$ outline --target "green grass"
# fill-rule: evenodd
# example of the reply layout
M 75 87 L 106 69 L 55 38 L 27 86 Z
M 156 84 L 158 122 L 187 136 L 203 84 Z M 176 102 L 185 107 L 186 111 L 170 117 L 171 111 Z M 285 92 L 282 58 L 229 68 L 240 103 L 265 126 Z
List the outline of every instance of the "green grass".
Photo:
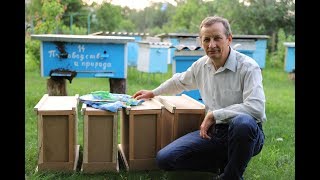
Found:
M 266 97 L 266 105 L 267 121 L 264 125 L 264 130 L 266 137 L 264 147 L 260 154 L 252 158 L 243 177 L 247 180 L 257 179 L 270 180 L 278 179 L 291 180 L 295 179 L 295 134 L 294 130 L 295 124 L 295 85 L 293 81 L 288 78 L 288 74 L 284 72 L 283 68 L 275 68 L 267 64 L 266 68 L 263 70 L 264 86 Z M 25 72 L 25 111 L 25 171 L 27 179 L 103 179 L 105 180 L 122 179 L 136 180 L 153 179 L 181 179 L 185 180 L 189 179 L 206 180 L 212 179 L 213 173 L 205 172 L 191 172 L 185 171 L 181 172 L 149 171 L 139 171 L 127 172 L 121 169 L 119 173 L 111 172 L 100 173 L 89 175 L 78 171 L 71 173 L 35 172 L 37 164 L 37 118 L 34 107 L 43 95 L 47 93 L 46 86 L 46 82 L 47 78 L 41 77 L 39 71 L 29 72 Z M 139 72 L 134 67 L 129 67 L 127 81 L 127 94 L 131 95 L 138 90 L 143 89 L 153 89 L 172 75 L 171 66 L 169 66 L 167 74 L 151 74 Z M 109 90 L 109 81 L 105 78 L 74 78 L 71 84 L 67 81 L 67 89 L 68 95 L 73 95 L 77 94 L 82 95 L 98 90 Z M 78 131 L 78 144 L 80 144 L 80 155 L 83 150 L 83 117 L 79 114 Z M 282 138 L 282 141 L 277 139 Z

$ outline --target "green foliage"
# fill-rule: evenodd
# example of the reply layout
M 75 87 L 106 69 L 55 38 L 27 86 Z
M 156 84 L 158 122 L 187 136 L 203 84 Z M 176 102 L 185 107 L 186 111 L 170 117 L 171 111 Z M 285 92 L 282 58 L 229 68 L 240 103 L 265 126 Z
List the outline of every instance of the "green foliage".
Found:
M 59 33 L 62 34 L 67 34 L 82 35 L 86 35 L 87 33 L 87 28 L 79 27 L 74 24 L 72 25 L 72 29 L 70 29 L 70 26 L 62 25 L 59 30 Z
M 64 15 L 62 18 L 62 24 L 67 25 L 65 26 L 70 26 L 70 15 L 73 15 L 73 24 L 74 24 L 80 27 L 85 27 L 87 26 L 87 22 L 86 19 L 88 15 L 90 12 L 82 0 L 61 0 L 61 4 L 65 6 L 66 7 L 65 10 Z
M 161 29 L 168 24 L 168 23 L 173 16 L 174 16 L 176 7 L 170 4 L 167 5 L 166 9 L 161 9 L 163 4 L 161 3 L 153 3 L 151 6 L 146 8 L 142 11 L 133 10 L 126 8 L 123 14 L 124 18 L 130 20 L 135 26 L 136 27 L 135 32 L 146 32 L 151 33 L 152 29 Z
M 220 1 L 213 1 L 212 5 L 210 6 L 217 7 L 216 10 L 215 16 L 216 15 L 222 16 L 228 19 L 231 26 L 232 32 L 234 34 L 260 34 L 256 32 L 253 32 L 258 28 L 250 28 L 255 25 L 253 25 L 254 21 L 248 20 L 251 19 L 249 12 L 248 14 L 249 7 L 244 5 L 244 4 L 237 0 L 224 0 Z M 232 11 L 229 11 L 230 7 L 232 7 Z
M 41 14 L 34 29 L 36 34 L 54 33 L 57 29 L 55 28 L 60 26 L 59 25 L 61 22 L 61 18 L 64 12 L 64 6 L 59 3 L 59 1 L 43 0 L 42 6 L 41 9 Z
M 135 32 L 136 27 L 135 24 L 133 24 L 130 20 L 124 19 L 119 23 L 119 27 L 117 27 L 117 30 L 121 32 Z
M 96 21 L 92 22 L 93 24 L 92 30 L 93 32 L 102 31 L 109 31 L 111 32 L 116 30 L 120 23 L 122 19 L 121 12 L 121 7 L 119 6 L 115 6 L 109 3 L 105 3 L 97 7 L 96 14 Z
M 295 36 L 291 35 L 286 35 L 283 29 L 279 29 L 277 36 L 278 37 L 277 46 L 277 51 L 273 52 L 270 57 L 271 65 L 271 66 L 278 67 L 282 67 L 284 66 L 284 62 L 286 50 L 286 47 L 284 46 L 284 42 L 294 42 L 295 40 Z
M 168 4 L 166 9 L 162 9 L 164 3 L 154 3 L 150 6 L 142 10 L 136 10 L 126 7 L 122 8 L 111 4 L 111 1 L 105 1 L 101 4 L 94 3 L 89 6 L 80 0 L 71 0 L 51 1 L 46 0 L 42 1 L 51 5 L 47 7 L 41 0 L 32 0 L 26 7 L 26 21 L 30 24 L 36 24 L 37 31 L 32 31 L 36 33 L 58 33 L 60 25 L 70 26 L 70 17 L 73 16 L 72 27 L 75 25 L 80 28 L 86 28 L 91 32 L 106 31 L 147 32 L 153 35 L 156 33 L 169 33 L 173 32 L 178 33 L 198 33 L 198 26 L 202 19 L 207 16 L 218 15 L 226 17 L 229 20 L 232 27 L 233 34 L 267 35 L 271 38 L 268 41 L 268 52 L 276 52 L 278 42 L 277 32 L 282 28 L 287 36 L 295 34 L 295 0 L 260 0 L 250 1 L 246 0 L 242 1 L 234 0 L 204 1 L 192 0 L 176 0 L 177 6 Z M 74 33 L 81 34 L 84 32 L 76 29 Z M 59 9 L 63 8 L 64 12 L 62 16 Z M 90 29 L 87 28 L 89 22 Z
M 25 8 L 26 14 L 26 21 L 30 22 L 30 23 L 35 20 L 32 18 L 39 18 L 40 13 L 41 15 L 42 0 L 30 0 L 30 3 L 26 4 Z
M 40 42 L 35 40 L 31 40 L 30 36 L 26 36 L 25 39 L 25 70 L 28 71 L 39 71 L 40 67 L 40 50 L 39 52 L 40 46 Z
M 203 1 L 193 0 L 185 0 L 187 1 L 183 2 L 177 6 L 176 14 L 173 17 L 171 22 L 170 23 L 174 24 L 175 29 L 172 30 L 175 31 L 183 31 L 186 33 L 198 33 L 199 29 L 199 25 L 202 20 L 206 15 L 206 11 L 207 11 L 205 4 Z
M 150 34 L 151 35 L 155 35 L 159 34 L 164 33 L 164 30 L 163 30 L 158 27 L 155 27 L 153 28 L 148 31 Z

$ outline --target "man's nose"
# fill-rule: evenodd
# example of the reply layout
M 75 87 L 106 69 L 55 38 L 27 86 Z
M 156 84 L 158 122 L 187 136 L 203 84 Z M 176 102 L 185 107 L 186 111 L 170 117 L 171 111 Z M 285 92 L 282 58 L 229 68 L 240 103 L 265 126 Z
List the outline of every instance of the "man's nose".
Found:
M 215 41 L 212 39 L 210 39 L 209 46 L 211 48 L 215 47 L 216 45 Z

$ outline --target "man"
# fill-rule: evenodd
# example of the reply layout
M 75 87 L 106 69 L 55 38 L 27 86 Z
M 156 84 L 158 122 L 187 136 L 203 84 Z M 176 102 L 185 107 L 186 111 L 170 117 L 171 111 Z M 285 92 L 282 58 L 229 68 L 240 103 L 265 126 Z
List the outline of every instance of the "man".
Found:
M 251 58 L 231 48 L 232 36 L 230 25 L 227 19 L 216 16 L 211 17 L 207 17 L 201 22 L 200 29 L 200 43 L 207 54 L 196 61 L 184 72 L 175 74 L 169 79 L 153 90 L 140 90 L 133 95 L 134 98 L 139 99 L 152 98 L 157 95 L 166 94 L 177 94 L 188 90 L 199 89 L 203 101 L 206 107 L 206 115 L 201 125 L 199 130 L 187 134 L 175 140 L 159 151 L 156 158 L 158 166 L 162 169 L 167 170 L 208 170 L 216 168 L 221 168 L 221 174 L 214 179 L 236 180 L 243 179 L 244 172 L 251 158 L 260 152 L 264 143 L 264 135 L 262 127 L 262 123 L 266 121 L 265 108 L 265 97 L 263 87 L 261 70 L 257 63 Z

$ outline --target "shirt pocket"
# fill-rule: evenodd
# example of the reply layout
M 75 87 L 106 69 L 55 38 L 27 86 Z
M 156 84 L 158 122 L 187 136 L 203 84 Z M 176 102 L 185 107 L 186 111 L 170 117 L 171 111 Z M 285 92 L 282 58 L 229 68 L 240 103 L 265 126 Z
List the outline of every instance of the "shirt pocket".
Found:
M 242 103 L 243 101 L 242 91 L 238 90 L 234 90 L 228 89 L 223 92 L 223 98 L 222 102 L 224 102 L 225 106 L 229 106 L 229 105 Z

